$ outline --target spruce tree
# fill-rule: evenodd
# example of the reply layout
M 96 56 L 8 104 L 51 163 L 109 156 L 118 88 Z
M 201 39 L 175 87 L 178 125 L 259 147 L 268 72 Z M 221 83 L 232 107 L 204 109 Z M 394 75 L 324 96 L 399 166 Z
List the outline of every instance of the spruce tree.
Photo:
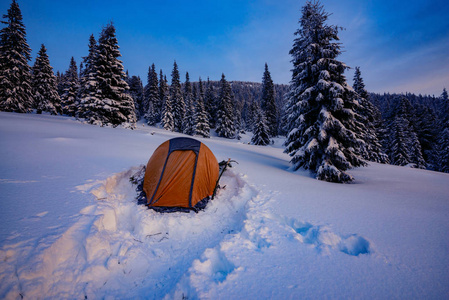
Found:
M 204 100 L 204 104 L 207 114 L 209 120 L 209 124 L 211 128 L 215 128 L 216 114 L 216 102 L 214 93 L 213 86 L 208 77 L 206 85 L 206 90 Z
M 184 93 L 185 109 L 185 113 L 183 121 L 183 132 L 188 135 L 193 135 L 194 133 L 194 126 L 195 126 L 194 122 L 195 106 L 193 94 L 192 85 L 190 81 L 189 74 L 190 73 L 186 72 L 186 80 L 184 86 Z M 196 93 L 196 89 L 194 86 L 195 90 L 195 94 Z
M 252 131 L 254 130 L 255 121 L 256 121 L 257 112 L 260 108 L 258 104 L 251 95 L 250 97 L 249 95 L 249 102 L 246 114 L 246 126 L 247 130 Z
M 358 94 L 358 95 L 364 99 L 369 99 L 369 95 L 366 89 L 365 90 L 365 85 L 363 79 L 361 75 L 360 67 L 356 66 L 355 69 L 353 81 L 353 88 Z
M 268 66 L 265 62 L 265 69 L 262 80 L 262 84 L 261 109 L 263 110 L 266 120 L 266 125 L 268 126 L 270 138 L 271 137 L 277 136 L 278 132 L 278 110 L 275 99 L 275 90 L 273 82 L 271 78 L 271 75 L 268 69 Z
M 33 95 L 37 110 L 37 113 L 47 112 L 53 115 L 62 114 L 61 104 L 61 100 L 58 93 L 57 88 L 56 76 L 54 74 L 44 45 L 42 44 L 34 65 L 32 71 L 32 79 Z
M 408 147 L 409 143 L 410 143 L 408 139 L 406 129 L 405 127 L 409 124 L 407 120 L 401 116 L 396 116 L 393 121 L 391 130 L 390 131 L 391 135 L 390 136 L 390 143 L 389 147 L 390 151 L 390 160 L 392 164 L 400 166 L 404 166 L 410 163 L 411 159 Z
M 61 98 L 64 93 L 64 83 L 65 81 L 64 74 L 57 71 L 56 76 L 57 86 L 57 90 L 60 97 Z
M 428 169 L 434 170 L 438 169 L 438 146 L 439 123 L 436 114 L 433 109 L 423 104 L 416 105 L 415 115 L 416 121 L 415 131 L 419 141 L 423 158 L 425 161 Z
M 170 88 L 170 100 L 172 104 L 174 124 L 173 130 L 177 132 L 183 132 L 183 123 L 185 112 L 185 104 L 182 93 L 181 88 L 180 77 L 178 67 L 175 60 L 174 64 L 171 76 L 172 76 L 172 80 Z
M 96 63 L 98 56 L 98 48 L 97 41 L 92 33 L 89 38 L 89 51 L 87 56 L 83 57 L 83 65 L 84 67 L 80 77 L 80 86 L 79 101 L 80 105 L 78 111 L 78 117 L 84 118 L 90 122 L 93 123 L 101 119 L 100 112 L 97 107 L 97 105 L 101 105 L 99 100 L 97 97 L 97 88 L 98 84 L 97 75 L 97 67 Z
M 145 118 L 149 125 L 154 125 L 159 122 L 161 111 L 162 106 L 160 104 L 161 102 L 159 92 L 159 84 L 158 77 L 154 63 L 151 66 L 148 71 L 147 84 L 145 88 L 144 97 L 144 104 L 142 108 L 142 113 L 145 112 Z
M 264 115 L 263 111 L 259 108 L 256 112 L 256 116 L 254 126 L 253 132 L 253 136 L 251 140 L 251 143 L 255 145 L 260 145 L 265 146 L 270 144 L 269 129 L 269 128 L 266 123 L 267 122 Z
M 173 110 L 173 103 L 170 96 L 168 92 L 164 94 L 164 106 L 161 123 L 164 129 L 166 130 L 175 131 L 175 122 Z
M 383 151 L 382 146 L 378 138 L 378 134 L 376 130 L 376 125 L 378 121 L 376 117 L 380 118 L 380 114 L 378 110 L 369 100 L 369 96 L 362 78 L 360 68 L 355 66 L 355 71 L 353 87 L 354 91 L 357 93 L 358 107 L 358 112 L 366 130 L 361 132 L 364 143 L 361 153 L 362 157 L 367 160 L 380 163 L 388 163 L 388 156 Z
M 408 165 L 419 168 L 425 168 L 426 165 L 422 153 L 422 149 L 415 129 L 416 125 L 413 124 L 414 116 L 415 113 L 413 107 L 408 99 L 404 96 L 400 96 L 399 98 L 395 99 L 391 106 L 390 111 L 387 117 L 388 121 L 387 125 L 389 133 L 389 149 L 388 153 L 391 164 L 403 166 Z
M 75 116 L 77 109 L 79 82 L 77 65 L 73 57 L 72 57 L 70 61 L 69 67 L 64 76 L 63 93 L 61 97 L 61 101 L 63 113 L 68 116 Z
M 144 106 L 144 90 L 142 82 L 139 76 L 137 76 L 133 75 L 129 80 L 129 94 L 132 98 L 134 103 L 136 118 L 139 119 L 144 115 L 143 112 L 145 111 Z
M 96 61 L 98 52 L 97 51 L 97 43 L 95 38 L 93 34 L 89 37 L 89 43 L 88 47 L 89 51 L 87 56 L 83 57 L 83 69 L 80 73 L 79 103 L 80 103 L 77 114 L 79 118 L 85 118 L 89 120 L 95 120 L 101 118 L 96 115 L 97 110 L 96 110 L 95 106 L 98 100 L 96 96 L 96 88 L 98 84 L 97 77 Z
M 351 168 L 366 165 L 359 155 L 362 142 L 357 133 L 363 131 L 360 124 L 355 117 L 356 101 L 356 94 L 347 84 L 343 74 L 347 66 L 335 58 L 341 53 L 338 34 L 339 27 L 326 25 L 328 15 L 320 3 L 308 1 L 302 10 L 302 16 L 300 20 L 301 28 L 295 32 L 296 37 L 293 47 L 290 52 L 293 64 L 292 77 L 286 110 L 287 115 L 288 135 L 285 144 L 287 153 L 292 157 L 291 162 L 295 170 L 301 168 L 307 169 L 316 175 L 317 179 L 333 182 L 349 182 L 353 180 L 352 176 L 345 171 Z
M 31 59 L 31 50 L 26 39 L 26 32 L 21 11 L 17 2 L 13 0 L 7 12 L 3 17 L 7 21 L 0 21 L 7 26 L 0 30 L 0 110 L 13 112 L 24 113 L 30 112 L 33 108 L 34 104 L 31 82 L 31 71 L 28 63 Z
M 158 89 L 159 97 L 159 101 L 161 108 L 161 115 L 165 105 L 164 101 L 166 93 L 170 92 L 169 91 L 169 89 L 168 82 L 166 76 L 165 77 L 161 68 L 160 72 L 159 81 L 159 91 Z
M 233 95 L 231 87 L 229 83 L 225 78 L 223 73 L 220 82 L 220 90 L 218 100 L 216 128 L 217 135 L 220 137 L 231 138 L 235 138 L 235 129 L 234 118 L 235 120 L 233 105 Z
M 115 32 L 115 28 L 111 22 L 102 31 L 98 43 L 98 53 L 96 61 L 97 77 L 97 101 L 95 109 L 98 113 L 99 119 L 95 120 L 91 120 L 91 122 L 103 125 L 109 124 L 116 126 L 125 123 L 135 124 L 136 120 L 135 110 L 132 97 L 128 93 L 129 87 L 125 80 L 125 75 L 122 63 L 118 58 L 121 56 Z
M 210 128 L 208 116 L 206 110 L 204 106 L 204 96 L 203 85 L 200 77 L 199 80 L 199 89 L 195 103 L 194 124 L 194 134 L 202 137 L 209 138 L 210 136 Z

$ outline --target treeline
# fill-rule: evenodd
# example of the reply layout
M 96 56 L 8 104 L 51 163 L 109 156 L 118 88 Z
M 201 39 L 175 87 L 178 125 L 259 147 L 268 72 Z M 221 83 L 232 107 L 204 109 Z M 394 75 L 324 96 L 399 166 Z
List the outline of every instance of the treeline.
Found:
M 32 68 L 28 64 L 31 50 L 26 41 L 25 28 L 17 1 L 13 0 L 3 23 L 7 26 L 0 30 L 0 111 L 27 112 L 62 114 L 82 119 L 91 124 L 116 126 L 123 125 L 133 128 L 138 120 L 144 120 L 147 124 L 160 126 L 167 130 L 209 138 L 212 129 L 221 137 L 238 139 L 246 130 L 253 133 L 251 142 L 256 145 L 269 145 L 275 136 L 286 135 L 285 151 L 291 155 L 294 168 L 304 167 L 317 174 L 318 179 L 345 183 L 352 180 L 346 169 L 362 165 L 369 161 L 449 172 L 449 101 L 446 89 L 439 97 L 408 94 L 376 94 L 367 92 L 359 68 L 356 67 L 352 90 L 347 84 L 343 73 L 347 66 L 335 59 L 340 54 L 339 43 L 329 42 L 337 38 L 338 29 L 325 24 L 327 16 L 320 4 L 308 2 L 303 9 L 302 28 L 295 33 L 302 38 L 296 40 L 292 51 L 294 68 L 290 85 L 273 84 L 267 63 L 261 75 L 262 83 L 233 81 L 229 82 L 223 73 L 220 81 L 202 80 L 191 81 L 188 71 L 182 78 L 175 60 L 168 80 L 162 69 L 157 72 L 155 64 L 150 65 L 145 82 L 139 77 L 124 72 L 114 26 L 111 22 L 103 28 L 98 39 L 91 35 L 88 41 L 89 51 L 79 64 L 72 58 L 66 71 L 55 75 L 43 44 Z M 323 48 L 320 52 L 306 54 L 311 49 L 307 43 L 316 38 L 315 45 Z M 308 36 L 314 30 L 322 32 L 321 36 Z M 332 54 L 331 57 L 321 58 L 322 53 Z

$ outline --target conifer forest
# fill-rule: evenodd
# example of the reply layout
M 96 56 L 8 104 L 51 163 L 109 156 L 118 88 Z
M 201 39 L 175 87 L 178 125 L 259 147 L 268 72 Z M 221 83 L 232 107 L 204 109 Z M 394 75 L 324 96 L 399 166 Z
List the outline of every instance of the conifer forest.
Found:
M 342 45 L 338 42 L 340 28 L 327 22 L 329 14 L 319 2 L 307 2 L 302 8 L 290 53 L 292 65 L 290 84 L 277 84 L 273 82 L 268 64 L 260 66 L 260 82 L 229 81 L 223 73 L 219 81 L 210 80 L 207 74 L 199 78 L 190 78 L 189 73 L 180 74 L 175 57 L 172 70 L 157 69 L 157 61 L 149 66 L 146 78 L 128 73 L 120 58 L 121 54 L 114 23 L 105 24 L 96 35 L 86 36 L 85 42 L 89 49 L 81 61 L 67 60 L 67 70 L 54 70 L 46 47 L 43 43 L 33 62 L 30 47 L 27 42 L 26 26 L 17 0 L 12 0 L 8 11 L 4 12 L 0 32 L 0 110 L 5 112 L 65 115 L 93 125 L 134 128 L 138 121 L 179 133 L 207 138 L 214 132 L 217 136 L 229 139 L 239 139 L 241 134 L 252 132 L 251 144 L 264 146 L 270 145 L 274 137 L 285 136 L 285 152 L 290 155 L 293 169 L 303 168 L 313 173 L 317 179 L 333 182 L 350 182 L 353 178 L 346 170 L 373 162 L 425 169 L 449 173 L 449 99 L 447 89 L 442 86 L 440 95 L 373 93 L 365 85 L 363 78 L 363 67 L 346 65 L 339 59 Z M 344 73 L 349 68 L 355 68 L 354 78 L 346 78 Z

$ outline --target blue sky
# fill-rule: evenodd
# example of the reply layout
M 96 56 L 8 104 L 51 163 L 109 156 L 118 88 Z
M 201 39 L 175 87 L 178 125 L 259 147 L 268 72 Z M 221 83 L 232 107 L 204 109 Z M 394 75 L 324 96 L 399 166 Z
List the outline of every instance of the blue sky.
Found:
M 145 83 L 149 65 L 155 63 L 157 70 L 162 69 L 169 79 L 174 60 L 178 63 L 184 81 L 184 72 L 189 71 L 191 80 L 204 79 L 219 80 L 223 72 L 228 80 L 261 81 L 265 61 L 268 65 L 273 79 L 276 83 L 289 83 L 291 76 L 291 58 L 288 53 L 291 48 L 304 1 L 280 0 L 220 0 L 185 1 L 178 0 L 116 1 L 90 0 L 76 1 L 32 0 L 18 0 L 27 30 L 27 39 L 32 49 L 33 60 L 42 43 L 47 47 L 51 64 L 55 70 L 66 71 L 72 55 L 79 64 L 81 57 L 87 55 L 89 36 L 93 33 L 97 39 L 103 26 L 112 20 L 116 28 L 124 66 L 131 75 L 139 75 Z M 408 92 L 440 95 L 444 87 L 449 88 L 449 1 L 441 0 L 388 1 L 384 0 L 322 0 L 325 10 L 332 14 L 327 23 L 344 27 L 339 36 L 345 52 L 338 58 L 351 67 L 360 66 L 367 89 L 374 92 Z M 11 0 L 0 0 L 0 14 L 5 14 L 10 5 Z M 347 75 L 348 83 L 352 85 L 353 72 L 349 71 Z

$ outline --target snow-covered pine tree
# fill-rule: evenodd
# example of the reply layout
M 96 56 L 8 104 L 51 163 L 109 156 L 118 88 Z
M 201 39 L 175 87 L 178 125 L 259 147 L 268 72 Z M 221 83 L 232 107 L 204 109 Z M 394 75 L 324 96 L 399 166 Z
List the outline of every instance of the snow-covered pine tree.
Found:
M 180 76 L 178 68 L 176 61 L 174 63 L 173 69 L 171 74 L 172 78 L 170 89 L 170 100 L 172 104 L 172 110 L 174 121 L 174 131 L 179 132 L 183 132 L 183 123 L 185 112 L 185 104 L 182 93 L 181 89 Z
M 269 129 L 269 133 L 270 137 L 275 137 L 278 133 L 278 110 L 275 99 L 275 90 L 272 78 L 270 72 L 269 72 L 267 63 L 265 63 L 265 69 L 262 80 L 261 105 L 261 109 L 263 110 L 266 120 L 266 124 Z
M 97 89 L 97 102 L 96 109 L 99 113 L 100 119 L 93 122 L 103 125 L 109 124 L 116 126 L 125 123 L 135 124 L 136 118 L 134 104 L 132 97 L 128 93 L 129 87 L 125 80 L 125 75 L 122 63 L 119 59 L 121 56 L 115 32 L 115 28 L 111 22 L 102 31 L 98 43 L 98 53 L 96 61 L 97 75 L 97 80 L 98 84 Z
M 96 113 L 99 111 L 94 107 L 98 100 L 96 96 L 96 88 L 98 84 L 96 75 L 97 73 L 96 67 L 97 51 L 97 43 L 95 38 L 93 34 L 89 37 L 89 43 L 88 47 L 89 51 L 87 56 L 83 57 L 83 69 L 80 73 L 79 103 L 78 112 L 78 118 L 85 118 L 88 120 L 96 120 L 100 118 Z
M 154 63 L 151 66 L 148 71 L 147 84 L 145 87 L 145 91 L 144 96 L 145 100 L 142 109 L 146 110 L 145 111 L 145 118 L 149 125 L 154 125 L 159 122 L 161 113 L 161 107 L 160 102 L 161 103 L 159 92 L 159 84 L 158 77 Z
M 208 77 L 206 85 L 206 90 L 204 100 L 204 104 L 207 114 L 209 121 L 210 128 L 215 128 L 216 116 L 216 102 L 213 87 Z
M 399 98 L 395 99 L 391 106 L 389 114 L 387 117 L 388 122 L 387 125 L 389 133 L 389 148 L 388 153 L 391 163 L 391 164 L 403 166 L 410 165 L 419 168 L 425 168 L 425 162 L 422 155 L 422 150 L 416 133 L 414 124 L 411 122 L 414 118 L 414 110 L 409 100 L 404 96 L 400 96 Z
M 33 95 L 38 114 L 43 112 L 47 112 L 53 115 L 62 114 L 61 100 L 57 91 L 56 77 L 53 72 L 45 46 L 42 43 L 40 50 L 37 55 L 32 71 L 32 79 Z
M 56 79 L 58 95 L 61 97 L 63 93 L 63 84 L 64 78 L 63 74 L 58 71 L 56 73 Z
M 209 138 L 210 136 L 210 129 L 208 116 L 204 106 L 204 97 L 203 86 L 201 78 L 199 78 L 199 89 L 195 103 L 194 126 L 194 134 L 202 137 Z
M 315 173 L 317 179 L 333 182 L 349 182 L 353 180 L 352 176 L 344 171 L 353 167 L 362 166 L 367 164 L 359 157 L 361 141 L 357 133 L 363 130 L 355 117 L 355 109 L 357 105 L 355 92 L 347 84 L 343 74 L 347 66 L 335 58 L 341 53 L 338 34 L 339 27 L 325 24 L 329 16 L 324 10 L 320 2 L 312 2 L 308 1 L 302 9 L 302 16 L 300 20 L 301 28 L 295 32 L 296 38 L 290 53 L 293 57 L 293 71 L 286 111 L 287 115 L 288 135 L 285 144 L 287 153 L 292 157 L 291 162 L 295 170 L 301 167 Z
M 186 72 L 185 79 L 184 87 L 184 91 L 183 96 L 186 103 L 187 103 L 188 99 L 189 101 L 191 100 L 193 91 L 192 84 L 190 81 L 190 77 L 188 72 Z
M 173 110 L 173 103 L 169 93 L 167 92 L 166 92 L 163 97 L 164 106 L 161 123 L 164 129 L 166 130 L 175 131 L 175 122 Z
M 410 158 L 408 146 L 409 142 L 406 135 L 405 128 L 409 123 L 406 119 L 401 116 L 396 116 L 393 121 L 392 125 L 390 129 L 390 143 L 389 145 L 390 153 L 389 153 L 391 164 L 395 165 L 404 166 L 410 163 L 411 159 Z
M 77 65 L 73 56 L 70 61 L 69 67 L 64 76 L 63 91 L 61 98 L 61 102 L 63 113 L 68 116 L 75 116 L 78 108 L 77 106 L 78 96 L 79 82 Z
M 366 89 L 365 90 L 365 85 L 363 79 L 361 75 L 360 67 L 356 65 L 355 69 L 353 81 L 353 88 L 358 94 L 358 95 L 364 99 L 369 99 L 369 95 Z
M 159 81 L 159 91 L 158 89 L 159 97 L 159 101 L 161 109 L 160 108 L 161 116 L 162 119 L 162 113 L 164 109 L 165 103 L 164 101 L 166 93 L 170 92 L 169 91 L 169 89 L 168 82 L 166 77 L 163 73 L 162 69 L 160 70 Z
M 427 169 L 436 170 L 438 169 L 438 142 L 437 142 L 439 131 L 439 123 L 436 114 L 433 109 L 425 105 L 420 104 L 416 106 L 415 115 L 416 122 L 415 131 L 418 138 L 419 142 L 421 148 L 422 156 L 427 165 Z
M 33 109 L 34 103 L 32 95 L 31 76 L 30 67 L 28 63 L 31 59 L 31 50 L 26 39 L 26 32 L 20 8 L 16 0 L 13 0 L 7 12 L 3 17 L 7 21 L 0 21 L 7 26 L 0 30 L 0 111 L 8 111 L 12 112 L 25 113 L 29 112 Z
M 253 136 L 251 140 L 251 143 L 255 145 L 260 145 L 265 146 L 270 144 L 269 128 L 266 123 L 266 121 L 263 110 L 259 109 L 256 112 L 255 117 L 256 115 L 253 130 Z
M 147 110 L 143 108 L 144 106 L 144 90 L 142 82 L 139 76 L 137 76 L 133 75 L 128 81 L 129 81 L 129 93 L 133 100 L 135 109 L 136 118 L 139 119 L 145 114 L 142 113 L 146 111 Z
M 223 73 L 220 82 L 220 90 L 218 100 L 216 128 L 217 135 L 220 137 L 231 138 L 235 138 L 235 129 L 234 118 L 235 120 L 233 105 L 233 95 L 231 87 L 229 83 L 226 79 Z
M 256 117 L 257 112 L 260 108 L 258 104 L 250 94 L 248 101 L 248 106 L 246 114 L 246 118 L 245 123 L 246 121 L 246 129 L 249 131 L 253 131 L 255 123 Z
M 379 141 L 376 126 L 377 122 L 376 117 L 380 117 L 380 114 L 378 110 L 369 100 L 369 96 L 362 78 L 360 68 L 355 66 L 355 68 L 353 87 L 358 96 L 358 112 L 361 117 L 366 129 L 362 134 L 362 137 L 365 143 L 362 149 L 361 155 L 364 159 L 375 162 L 382 163 L 388 163 L 388 156 L 383 151 L 381 143 Z
M 238 106 L 234 106 L 234 118 L 235 134 L 235 138 L 239 140 L 242 138 L 241 133 L 245 133 L 245 123 L 243 119 L 241 114 L 242 110 Z
M 195 127 L 194 121 L 195 105 L 193 96 L 192 85 L 190 81 L 189 74 L 190 73 L 186 72 L 186 80 L 184 86 L 184 93 L 185 109 L 185 113 L 183 121 L 183 130 L 184 134 L 191 135 L 195 134 L 194 133 L 194 125 Z

